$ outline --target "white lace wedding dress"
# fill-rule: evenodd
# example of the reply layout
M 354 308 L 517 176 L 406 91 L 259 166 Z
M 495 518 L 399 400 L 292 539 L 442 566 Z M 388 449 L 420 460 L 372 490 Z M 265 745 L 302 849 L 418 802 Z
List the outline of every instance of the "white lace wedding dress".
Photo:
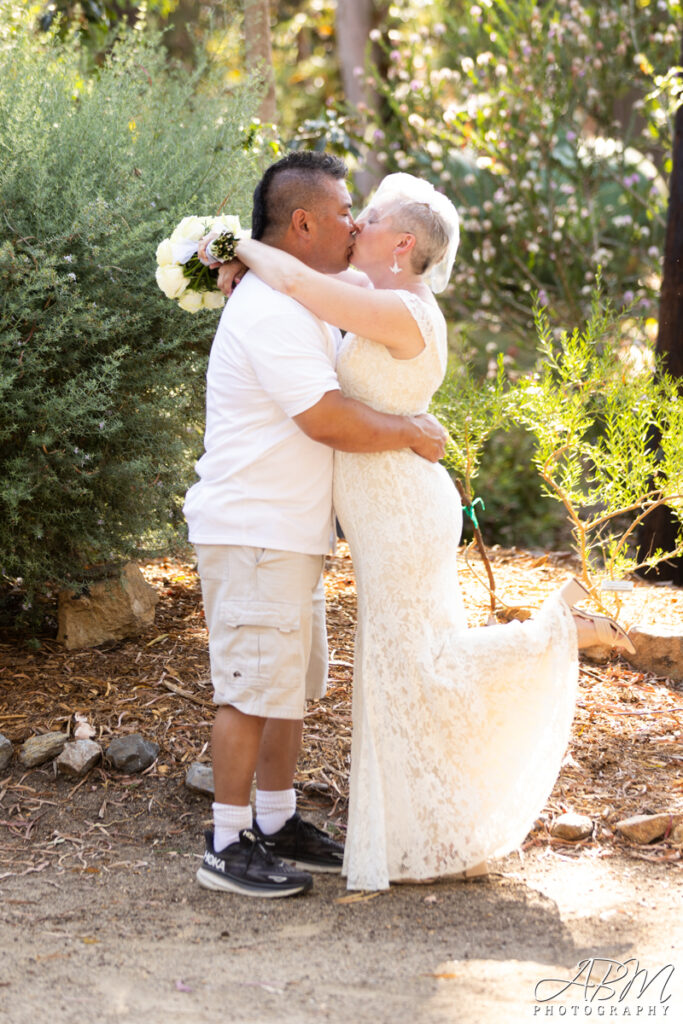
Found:
M 351 549 L 358 591 L 358 626 L 354 658 L 353 731 L 349 818 L 344 868 L 349 889 L 384 890 L 392 880 L 422 879 L 453 874 L 516 848 L 524 839 L 553 787 L 567 745 L 574 708 L 578 669 L 576 633 L 570 611 L 558 596 L 549 597 L 531 621 L 468 629 L 458 588 L 456 559 L 462 524 L 461 501 L 445 469 L 407 451 L 372 454 L 335 453 L 334 506 Z M 343 392 L 387 413 L 412 414 L 424 411 L 443 377 L 446 360 L 446 326 L 439 311 L 410 292 L 399 292 L 423 334 L 426 347 L 415 359 L 397 360 L 381 345 L 351 335 L 346 338 L 337 364 Z

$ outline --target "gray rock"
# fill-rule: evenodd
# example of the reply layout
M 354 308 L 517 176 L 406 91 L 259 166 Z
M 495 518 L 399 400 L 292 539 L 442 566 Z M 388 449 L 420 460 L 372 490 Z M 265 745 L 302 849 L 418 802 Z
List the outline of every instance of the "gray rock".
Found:
M 573 812 L 568 812 L 558 817 L 552 825 L 550 830 L 552 835 L 556 837 L 568 840 L 579 840 L 587 837 L 591 835 L 593 831 L 593 822 L 590 817 Z
M 102 749 L 98 743 L 88 739 L 80 739 L 65 744 L 64 748 L 55 763 L 59 773 L 74 777 L 82 777 L 99 761 L 102 755 Z
M 159 599 L 157 592 L 145 580 L 141 572 L 134 563 L 128 563 L 115 577 L 91 584 L 86 594 L 75 594 L 70 591 L 60 592 L 58 606 L 58 641 L 64 643 L 67 649 L 89 648 L 111 640 L 121 639 L 138 633 L 153 624 L 156 605 Z
M 12 757 L 13 753 L 13 744 L 4 735 L 0 734 L 0 771 L 5 769 Z
M 61 732 L 51 732 L 27 739 L 22 746 L 19 755 L 20 763 L 26 767 L 34 767 L 44 763 L 60 754 L 67 740 L 66 734 Z
M 676 681 L 683 681 L 683 627 L 649 624 L 634 625 L 629 631 L 629 635 L 636 649 L 636 654 L 624 654 L 629 663 L 639 671 L 652 673 L 658 676 L 671 678 Z
M 666 833 L 675 830 L 683 821 L 683 814 L 660 813 L 655 815 L 640 815 L 618 821 L 615 827 L 627 838 L 640 844 L 645 844 L 664 837 Z
M 118 737 L 111 742 L 106 751 L 106 757 L 115 769 L 127 774 L 132 774 L 143 771 L 153 763 L 158 755 L 160 749 L 158 745 L 146 739 L 140 734 L 133 734 L 128 736 Z
M 195 792 L 209 796 L 214 796 L 214 784 L 212 766 L 198 762 L 193 762 L 189 767 L 186 774 L 185 783 L 186 787 Z M 255 779 L 252 783 L 250 795 L 250 802 L 253 804 L 255 800 L 256 784 Z
M 193 762 L 187 770 L 185 784 L 190 790 L 213 797 L 214 791 L 213 771 L 211 766 L 197 762 Z

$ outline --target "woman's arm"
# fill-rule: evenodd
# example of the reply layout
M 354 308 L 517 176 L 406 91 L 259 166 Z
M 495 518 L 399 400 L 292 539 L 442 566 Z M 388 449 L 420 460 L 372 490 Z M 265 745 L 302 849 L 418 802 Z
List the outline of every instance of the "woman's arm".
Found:
M 357 286 L 367 288 L 372 288 L 372 283 L 366 274 L 354 268 L 350 267 L 345 270 L 335 275 L 331 275 L 333 279 Z
M 288 253 L 252 239 L 239 240 L 236 249 L 236 256 L 269 285 L 295 299 L 320 318 L 338 327 L 382 344 L 397 358 L 412 358 L 424 350 L 424 340 L 414 319 L 399 296 L 389 289 L 373 289 L 351 284 L 335 275 L 328 275 L 314 270 Z

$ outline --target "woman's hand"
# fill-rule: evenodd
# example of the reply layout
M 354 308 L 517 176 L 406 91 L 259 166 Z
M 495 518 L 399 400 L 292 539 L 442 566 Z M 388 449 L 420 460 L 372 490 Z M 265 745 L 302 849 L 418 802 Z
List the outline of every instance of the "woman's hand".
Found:
M 228 298 L 242 279 L 248 268 L 238 258 L 228 263 L 217 261 L 211 261 L 207 254 L 206 250 L 211 241 L 220 236 L 220 232 L 214 231 L 203 237 L 198 243 L 197 256 L 200 261 L 211 269 L 219 267 L 217 282 L 217 286 Z
M 220 267 L 218 274 L 217 283 L 219 289 L 228 297 L 229 297 L 240 282 L 248 268 L 237 258 L 229 263 L 212 264 Z
M 202 263 L 211 268 L 217 267 L 221 265 L 219 261 L 215 261 L 211 262 L 206 252 L 206 248 L 213 239 L 219 237 L 219 232 L 215 231 L 208 234 L 201 239 L 198 244 L 197 256 Z

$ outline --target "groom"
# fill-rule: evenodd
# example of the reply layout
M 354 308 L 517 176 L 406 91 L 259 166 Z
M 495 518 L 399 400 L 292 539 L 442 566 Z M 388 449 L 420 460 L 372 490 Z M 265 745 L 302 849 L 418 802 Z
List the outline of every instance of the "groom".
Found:
M 297 814 L 293 779 L 301 741 L 305 700 L 324 696 L 328 663 L 321 570 L 334 531 L 331 506 L 333 448 L 355 452 L 375 452 L 408 448 L 435 463 L 443 454 L 446 433 L 431 416 L 400 417 L 380 413 L 341 394 L 334 369 L 340 334 L 250 272 L 235 291 L 218 325 L 208 366 L 205 453 L 196 465 L 200 481 L 187 492 L 185 507 L 190 539 L 196 548 L 206 616 L 216 714 L 212 735 L 214 832 L 206 832 L 206 850 L 196 878 L 206 888 L 264 897 L 290 896 L 312 887 L 311 871 L 340 872 L 344 847 Z M 252 236 L 288 252 L 319 271 L 337 274 L 349 265 L 356 233 L 344 163 L 332 155 L 296 151 L 268 168 L 254 193 Z M 257 785 L 253 820 L 250 796 L 254 773 Z

